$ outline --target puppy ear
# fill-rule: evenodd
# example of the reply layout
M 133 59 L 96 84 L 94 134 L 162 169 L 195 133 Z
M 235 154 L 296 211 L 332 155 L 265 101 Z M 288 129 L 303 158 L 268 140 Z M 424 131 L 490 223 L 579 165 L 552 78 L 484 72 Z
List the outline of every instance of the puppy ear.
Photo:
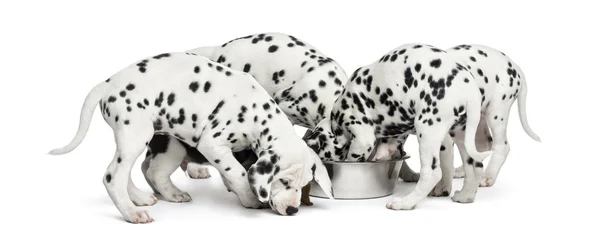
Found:
M 331 180 L 326 168 L 323 163 L 318 156 L 314 153 L 310 153 L 310 157 L 314 158 L 312 160 L 313 164 L 311 165 L 311 169 L 313 178 L 319 185 L 323 191 L 330 199 L 334 199 L 333 194 L 333 190 Z
M 248 174 L 248 180 L 254 194 L 258 197 L 259 201 L 265 203 L 269 201 L 270 196 L 271 184 L 275 176 L 280 172 L 280 168 L 277 164 L 279 159 L 277 155 L 263 151 L 259 155 L 258 161 L 249 167 Z

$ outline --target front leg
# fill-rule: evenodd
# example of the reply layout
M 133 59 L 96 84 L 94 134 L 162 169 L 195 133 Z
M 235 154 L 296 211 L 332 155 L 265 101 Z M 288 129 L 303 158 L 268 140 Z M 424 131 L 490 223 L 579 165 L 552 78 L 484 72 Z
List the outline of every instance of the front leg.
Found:
M 362 162 L 366 161 L 369 156 L 374 149 L 374 145 L 376 140 L 374 131 L 372 127 L 361 125 L 356 126 L 351 126 L 349 129 L 353 136 L 349 147 L 348 154 L 346 158 L 347 161 L 355 161 Z
M 262 204 L 254 194 L 251 189 L 250 185 L 247 178 L 247 173 L 244 167 L 237 161 L 229 147 L 223 146 L 214 147 L 213 144 L 219 144 L 218 142 L 208 141 L 200 141 L 197 148 L 219 172 L 223 176 L 223 181 L 229 189 L 238 196 L 243 206 L 247 208 L 260 208 Z

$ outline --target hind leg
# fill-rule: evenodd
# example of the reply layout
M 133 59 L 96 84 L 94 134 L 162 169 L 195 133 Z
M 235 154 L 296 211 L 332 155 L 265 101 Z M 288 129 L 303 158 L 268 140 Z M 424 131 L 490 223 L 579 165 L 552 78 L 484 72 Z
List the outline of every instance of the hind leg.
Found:
M 478 151 L 486 151 L 491 149 L 491 141 L 492 137 L 488 126 L 487 120 L 483 115 L 480 119 L 480 122 L 478 126 L 475 139 L 476 139 L 476 147 Z M 454 178 L 464 178 L 465 174 L 463 166 L 458 166 L 454 171 Z M 449 149 L 453 152 L 452 148 Z
M 452 198 L 453 202 L 464 203 L 470 203 L 474 202 L 477 191 L 479 181 L 481 177 L 483 169 L 483 163 L 479 161 L 475 161 L 474 159 L 470 157 L 466 151 L 464 144 L 464 131 L 458 129 L 454 131 L 455 135 L 453 139 L 458 148 L 462 161 L 462 166 L 465 173 L 465 177 L 463 182 L 463 186 L 460 191 L 456 191 Z
M 426 198 L 429 193 L 440 180 L 442 175 L 439 159 L 441 145 L 445 135 L 448 133 L 449 126 L 441 123 L 437 123 L 430 126 L 419 122 L 415 125 L 416 129 L 416 133 L 419 143 L 419 150 L 421 166 L 420 177 L 413 191 L 407 195 L 401 198 L 395 196 L 386 206 L 387 208 L 395 210 L 407 210 L 414 209 L 417 203 Z
M 128 193 L 129 181 L 132 168 L 137 158 L 141 155 L 145 148 L 145 143 L 151 139 L 153 132 L 151 123 L 145 123 L 140 122 L 127 125 L 117 125 L 118 129 L 114 131 L 117 146 L 117 150 L 112 162 L 109 165 L 103 178 L 103 182 L 108 193 L 111 199 L 125 220 L 132 223 L 147 223 L 153 221 L 148 212 L 137 208 L 130 198 Z
M 454 153 L 452 149 L 454 143 L 451 137 L 447 133 L 440 148 L 440 164 L 442 172 L 442 178 L 431 192 L 429 196 L 441 197 L 441 196 L 445 197 L 449 196 L 449 195 L 452 190 L 452 186 L 454 170 L 454 165 L 453 167 L 454 159 Z
M 510 150 L 510 146 L 507 139 L 507 127 L 510 108 L 509 104 L 502 108 L 496 108 L 494 112 L 488 113 L 487 120 L 489 121 L 489 125 L 492 131 L 493 138 L 492 143 L 492 149 L 493 153 L 486 169 L 480 182 L 480 187 L 491 187 L 495 182 L 502 166 L 505 162 Z
M 179 166 L 186 155 L 186 151 L 179 141 L 171 138 L 168 143 L 166 151 L 163 153 L 154 154 L 149 163 L 148 169 L 145 173 L 145 176 L 149 182 L 164 199 L 171 202 L 190 202 L 192 199 L 188 193 L 182 191 L 173 184 L 170 177 Z

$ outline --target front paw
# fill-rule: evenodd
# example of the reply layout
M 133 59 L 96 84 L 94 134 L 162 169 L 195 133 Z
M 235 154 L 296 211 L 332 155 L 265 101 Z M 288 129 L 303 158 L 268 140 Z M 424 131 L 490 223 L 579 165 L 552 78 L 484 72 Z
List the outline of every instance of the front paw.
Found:
M 464 178 L 465 176 L 464 168 L 461 166 L 459 167 L 457 167 L 454 172 L 454 176 L 452 177 L 457 178 Z
M 130 198 L 135 205 L 138 206 L 150 206 L 154 205 L 158 202 L 158 198 L 152 194 L 148 193 L 140 192 L 135 192 L 137 193 L 133 193 L 129 194 Z
M 406 200 L 402 199 L 393 199 L 392 201 L 386 204 L 386 206 L 388 209 L 395 210 L 412 210 L 415 208 L 415 204 L 407 202 Z
M 245 208 L 249 208 L 258 209 L 262 208 L 264 205 L 263 203 L 259 201 L 257 197 L 251 192 L 248 195 L 248 192 L 247 192 L 238 196 L 242 204 Z
M 481 180 L 480 179 L 479 187 L 492 187 L 494 185 L 495 181 L 495 179 L 494 179 L 489 176 L 483 176 Z
M 143 210 L 140 210 L 134 209 L 130 211 L 129 211 L 125 214 L 124 219 L 128 222 L 135 224 L 140 224 L 149 223 L 154 221 L 147 211 Z
M 449 188 L 440 183 L 439 182 L 429 194 L 428 196 L 437 197 L 448 197 L 450 193 L 451 187 Z
M 452 201 L 459 203 L 473 203 L 475 199 L 475 194 L 474 192 L 460 191 L 455 191 L 455 193 L 453 197 L 452 198 L 451 197 Z
M 177 192 L 169 195 L 167 196 L 162 195 L 167 201 L 172 202 L 179 203 L 183 203 L 192 201 L 192 199 L 190 195 L 186 192 L 180 191 L 182 192 Z

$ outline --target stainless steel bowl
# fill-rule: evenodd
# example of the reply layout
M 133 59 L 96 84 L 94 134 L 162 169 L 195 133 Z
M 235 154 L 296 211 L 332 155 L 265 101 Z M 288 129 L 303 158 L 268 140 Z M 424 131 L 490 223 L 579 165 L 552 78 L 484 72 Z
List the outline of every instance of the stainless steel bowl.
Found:
M 378 198 L 388 196 L 393 194 L 399 175 L 400 170 L 404 160 L 409 157 L 405 157 L 388 161 L 366 162 L 334 162 L 328 161 L 324 163 L 332 183 L 333 195 L 334 199 L 346 200 L 347 199 L 367 199 Z M 321 198 L 328 198 L 325 194 L 320 186 L 316 182 L 312 181 L 311 186 L 310 196 Z

